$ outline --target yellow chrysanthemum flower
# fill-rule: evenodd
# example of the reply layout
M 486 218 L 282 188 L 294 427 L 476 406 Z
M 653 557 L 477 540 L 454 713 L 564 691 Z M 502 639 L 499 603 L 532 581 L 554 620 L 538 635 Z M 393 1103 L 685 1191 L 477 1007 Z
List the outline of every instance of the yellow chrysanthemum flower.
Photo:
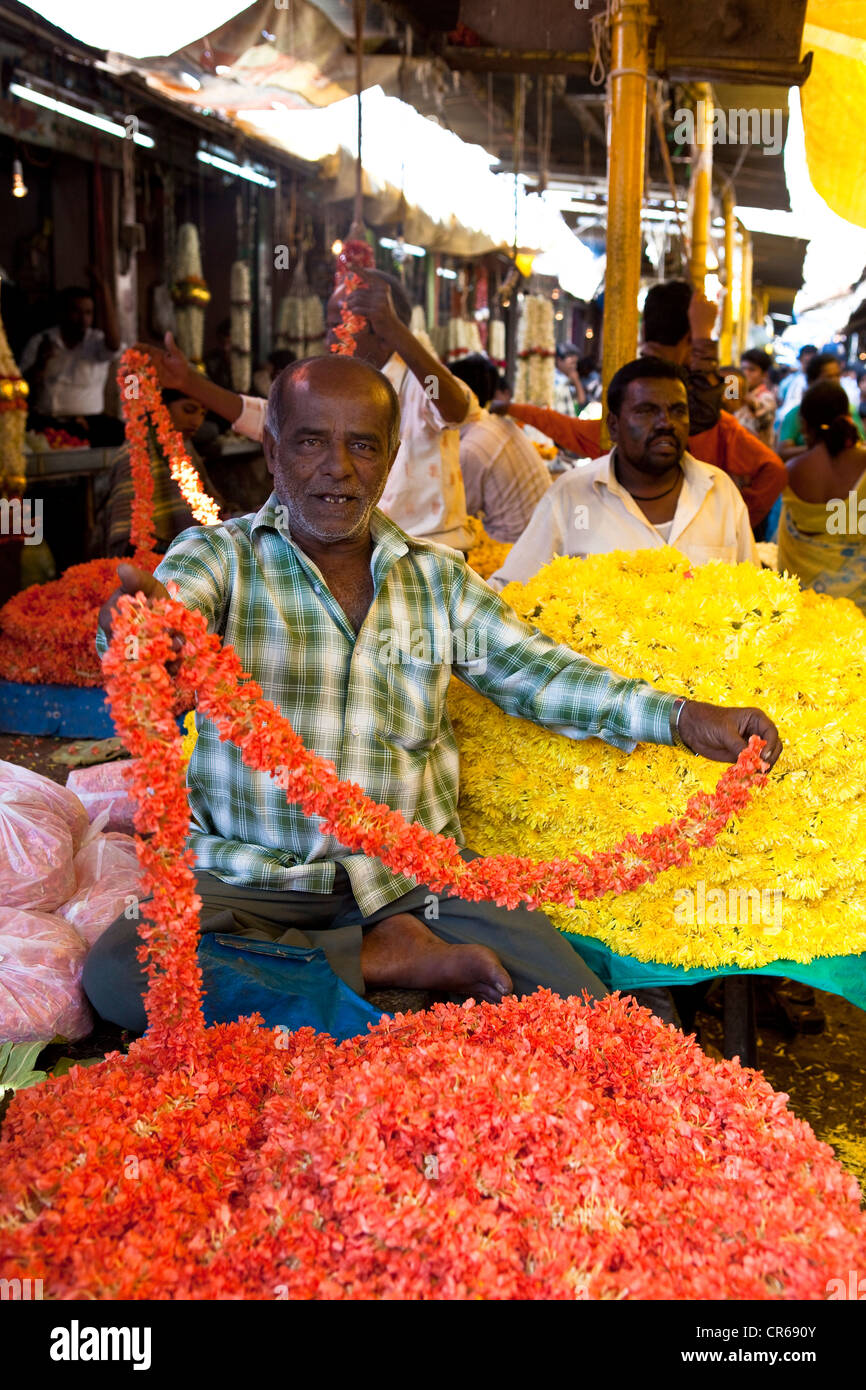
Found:
M 799 590 L 796 580 L 746 564 L 708 563 L 684 578 L 684 556 L 668 548 L 556 560 L 526 585 L 510 584 L 503 595 L 517 611 L 554 639 L 626 676 L 642 678 L 674 694 L 717 704 L 759 706 L 778 724 L 786 748 L 766 787 L 711 849 L 697 850 L 688 868 L 671 870 L 638 891 L 548 912 L 560 929 L 596 936 L 621 955 L 684 966 L 755 965 L 866 951 L 866 620 L 854 604 Z M 630 831 L 641 832 L 681 814 L 690 794 L 715 787 L 719 766 L 673 748 L 643 744 L 631 756 L 595 740 L 572 741 L 521 721 L 519 736 L 514 721 L 481 696 L 454 682 L 449 704 L 461 750 L 461 816 L 468 843 L 483 853 L 511 852 L 544 859 L 612 846 Z

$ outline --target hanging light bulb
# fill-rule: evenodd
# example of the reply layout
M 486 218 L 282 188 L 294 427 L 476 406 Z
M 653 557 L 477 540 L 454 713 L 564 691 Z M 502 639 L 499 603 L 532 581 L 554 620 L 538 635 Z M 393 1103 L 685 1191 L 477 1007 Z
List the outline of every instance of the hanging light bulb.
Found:
M 334 256 L 339 256 L 343 249 L 343 242 L 338 239 L 332 243 L 331 252 Z
M 18 159 L 14 159 L 12 169 L 12 196 L 19 198 L 27 196 L 28 190 L 24 182 L 22 162 Z

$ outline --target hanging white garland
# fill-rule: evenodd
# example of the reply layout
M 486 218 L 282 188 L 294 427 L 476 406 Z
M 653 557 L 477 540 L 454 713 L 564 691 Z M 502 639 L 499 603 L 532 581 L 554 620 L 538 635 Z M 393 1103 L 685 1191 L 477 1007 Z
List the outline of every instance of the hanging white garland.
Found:
M 231 268 L 230 286 L 231 368 L 232 386 L 237 393 L 246 394 L 250 389 L 252 370 L 251 339 L 251 286 L 249 265 L 243 261 L 235 261 Z
M 325 350 L 325 319 L 321 298 L 311 291 L 307 283 L 304 260 L 301 256 L 293 273 L 288 294 L 283 297 L 278 308 L 275 336 L 275 348 L 281 350 L 291 350 L 299 360 L 306 357 L 322 355 Z
M 309 357 L 321 355 L 325 352 L 325 320 L 322 302 L 317 295 L 310 292 L 303 301 L 304 356 Z
M 433 330 L 431 334 L 438 354 L 444 362 L 453 362 L 470 353 L 483 353 L 483 347 L 477 322 L 473 319 L 459 318 L 451 318 L 444 324 Z
M 506 366 L 506 334 L 504 321 L 500 319 L 491 319 L 488 328 L 488 354 L 499 370 L 504 370 Z
M 22 494 L 26 485 L 26 468 L 24 450 L 29 389 L 19 370 L 12 353 L 0 317 L 0 497 L 15 497 Z
M 524 298 L 518 337 L 518 360 L 514 393 L 514 401 L 530 403 L 550 408 L 554 406 L 555 356 L 554 314 L 552 302 L 544 296 L 530 295 Z
M 199 236 L 195 223 L 185 223 L 178 229 L 175 277 L 172 295 L 176 305 L 177 339 L 182 351 L 199 369 L 203 371 L 204 316 L 211 296 L 203 277 Z

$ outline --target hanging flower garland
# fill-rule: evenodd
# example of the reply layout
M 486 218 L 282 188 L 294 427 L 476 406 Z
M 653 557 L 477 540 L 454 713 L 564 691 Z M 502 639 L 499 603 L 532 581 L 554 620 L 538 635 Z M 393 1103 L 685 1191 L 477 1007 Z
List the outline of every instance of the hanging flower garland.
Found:
M 66 684 L 88 688 L 101 686 L 103 677 L 94 639 L 99 609 L 118 587 L 117 559 L 98 559 L 68 568 L 58 580 L 31 586 L 10 598 L 0 611 L 0 678 L 18 683 Z M 218 505 L 208 496 L 163 403 L 149 357 L 130 348 L 122 357 L 118 380 L 125 413 L 133 490 L 130 537 L 135 550 L 130 563 L 152 573 L 163 557 L 154 552 L 153 483 L 148 442 L 148 415 L 153 422 L 160 445 L 169 460 L 170 473 L 198 522 L 212 525 L 220 520 Z
M 374 267 L 374 251 L 366 240 L 348 239 L 342 246 L 337 258 L 337 268 L 335 280 L 335 292 L 339 293 L 341 301 L 341 324 L 334 329 L 335 342 L 331 343 L 331 351 L 343 355 L 354 355 L 357 335 L 367 322 L 363 316 L 352 313 L 346 303 L 347 298 L 356 290 L 362 287 L 363 281 L 356 271 Z
M 252 372 L 251 331 L 251 296 L 250 269 L 247 261 L 239 260 L 232 264 L 230 275 L 230 325 L 231 347 L 231 377 L 233 390 L 242 394 L 249 392 Z
M 197 369 L 204 370 L 203 354 L 205 309 L 212 296 L 203 277 L 199 233 L 194 223 L 184 223 L 178 228 L 175 282 L 171 290 L 176 307 L 177 340 L 182 350 Z
M 118 380 L 125 417 L 134 492 L 130 534 L 132 543 L 137 549 L 151 550 L 156 542 L 153 524 L 153 480 L 148 442 L 148 416 L 152 422 L 160 446 L 168 462 L 170 474 L 197 521 L 204 525 L 214 525 L 220 521 L 220 507 L 204 490 L 201 480 L 186 451 L 180 433 L 175 429 L 162 399 L 155 373 L 148 355 L 130 348 L 122 355 Z
M 514 393 L 515 400 L 550 407 L 554 405 L 555 352 L 554 312 L 552 302 L 544 296 L 529 295 L 524 298 L 518 337 L 518 362 Z
M 21 376 L 7 340 L 3 323 L 0 317 L 0 498 L 22 496 L 26 485 L 26 467 L 24 450 L 29 388 L 28 383 Z M 5 534 L 0 534 L 0 543 L 6 538 Z
M 554 902 L 573 904 L 576 898 L 594 898 L 610 891 L 624 892 L 654 880 L 664 870 L 687 863 L 694 847 L 713 844 L 732 816 L 745 810 L 753 790 L 765 782 L 759 739 L 752 739 L 736 764 L 726 769 L 713 793 L 702 792 L 690 798 L 682 816 L 641 835 L 627 834 L 615 848 L 544 863 L 521 856 L 502 855 L 465 864 L 454 840 L 406 822 L 399 812 L 373 802 L 357 784 L 340 782 L 333 765 L 305 747 L 290 724 L 253 681 L 245 681 L 237 654 L 207 632 L 202 616 L 171 599 L 149 606 L 121 599 L 112 649 L 104 661 L 108 692 L 118 729 L 139 762 L 139 800 L 153 804 L 153 786 L 159 785 L 158 806 L 167 806 L 172 798 L 165 782 L 169 765 L 162 739 L 170 728 L 176 690 L 159 663 L 175 660 L 168 629 L 185 639 L 179 679 L 180 693 L 237 745 L 247 766 L 263 772 L 281 768 L 279 784 L 306 815 L 322 817 L 322 833 L 335 835 L 349 850 L 379 857 L 390 870 L 408 875 L 438 891 L 456 889 L 469 900 L 493 900 L 508 906 Z M 185 822 L 183 780 L 174 814 Z M 177 767 L 182 767 L 180 739 L 174 739 Z M 140 655 L 131 661 L 126 652 L 134 649 Z
M 491 318 L 488 328 L 488 354 L 496 367 L 502 372 L 506 367 L 506 341 L 505 322 L 499 318 Z

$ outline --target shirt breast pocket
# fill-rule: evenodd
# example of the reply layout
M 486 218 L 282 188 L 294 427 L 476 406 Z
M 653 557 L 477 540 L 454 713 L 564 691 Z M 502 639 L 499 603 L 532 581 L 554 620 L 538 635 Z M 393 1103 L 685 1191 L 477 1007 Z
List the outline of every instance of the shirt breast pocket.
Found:
M 386 690 L 386 712 L 383 724 L 383 741 L 396 751 L 426 752 L 433 748 L 439 740 L 445 715 L 445 702 L 450 676 L 450 663 L 446 661 L 424 661 L 405 655 L 399 664 L 390 668 Z

